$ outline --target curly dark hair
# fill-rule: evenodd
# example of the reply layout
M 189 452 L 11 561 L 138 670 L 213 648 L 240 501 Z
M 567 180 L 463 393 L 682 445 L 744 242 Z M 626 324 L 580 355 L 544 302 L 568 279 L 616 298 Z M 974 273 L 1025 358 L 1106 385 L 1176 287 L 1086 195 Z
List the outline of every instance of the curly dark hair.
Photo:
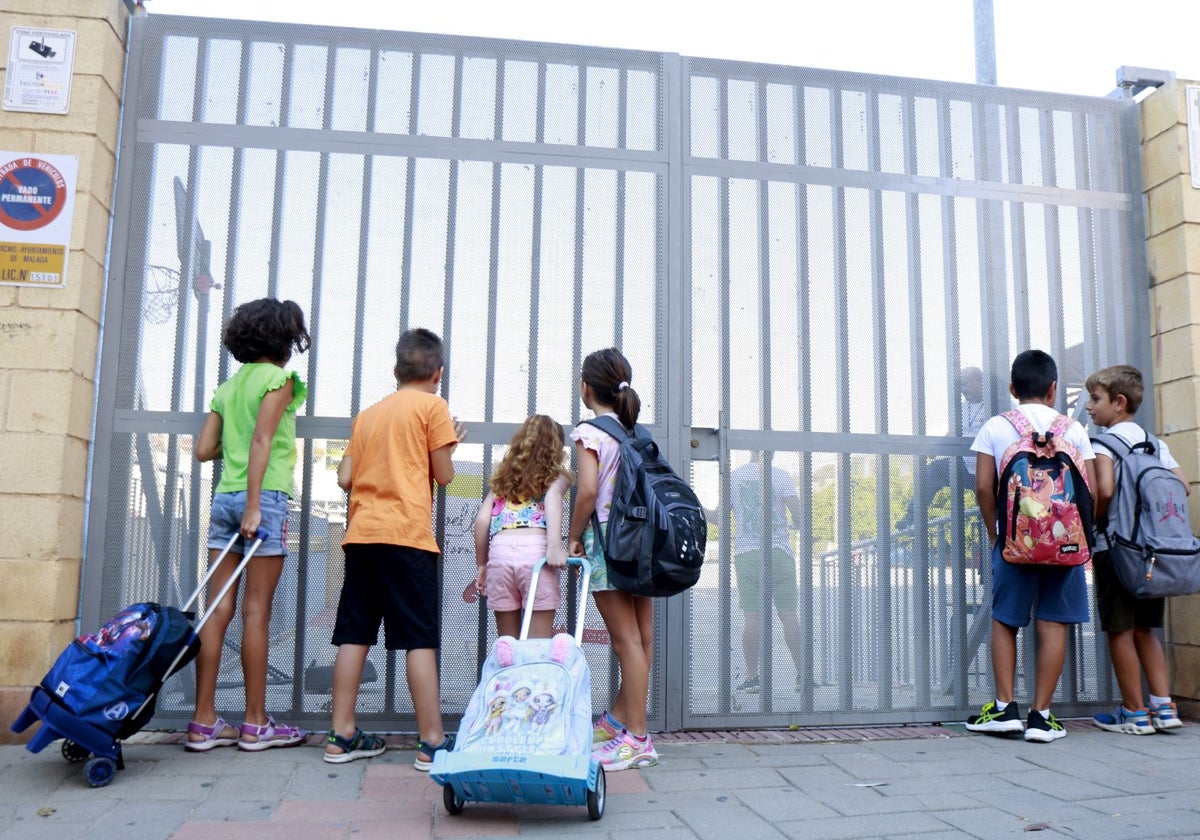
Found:
M 253 363 L 265 358 L 282 365 L 290 359 L 293 351 L 304 352 L 311 346 L 311 339 L 305 324 L 304 314 L 298 304 L 290 300 L 281 301 L 274 298 L 263 298 L 241 304 L 236 308 L 223 333 L 223 343 L 239 363 Z
M 506 452 L 491 479 L 490 487 L 498 496 L 514 500 L 533 500 L 541 498 L 560 475 L 572 476 L 565 468 L 564 438 L 561 426 L 548 416 L 536 414 L 529 417 L 515 433 Z
M 639 418 L 641 404 L 639 396 L 631 386 L 632 370 L 628 361 L 617 348 L 607 348 L 592 352 L 583 360 L 581 378 L 592 390 L 596 398 L 605 405 L 612 407 L 622 424 L 631 430 Z
M 443 343 L 438 335 L 425 328 L 412 328 L 401 334 L 396 346 L 396 361 L 394 372 L 397 382 L 401 384 L 426 381 L 433 377 L 444 364 L 444 354 Z

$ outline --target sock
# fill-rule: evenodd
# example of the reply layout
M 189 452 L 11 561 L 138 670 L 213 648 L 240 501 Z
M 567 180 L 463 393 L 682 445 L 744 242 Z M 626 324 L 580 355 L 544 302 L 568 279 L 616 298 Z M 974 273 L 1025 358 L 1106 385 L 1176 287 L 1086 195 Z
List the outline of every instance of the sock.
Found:
M 1003 702 L 997 699 L 995 702 L 995 706 L 998 712 L 1003 712 L 1006 708 L 1009 702 Z
M 1160 697 L 1152 694 L 1148 696 L 1151 706 L 1156 708 L 1164 705 L 1169 707 L 1172 701 L 1170 697 Z
M 626 734 L 633 739 L 640 743 L 645 743 L 648 737 L 648 734 L 637 735 L 626 730 Z
M 1039 714 L 1041 714 L 1044 719 L 1049 720 L 1050 716 L 1050 709 L 1048 708 L 1044 710 L 1038 710 Z

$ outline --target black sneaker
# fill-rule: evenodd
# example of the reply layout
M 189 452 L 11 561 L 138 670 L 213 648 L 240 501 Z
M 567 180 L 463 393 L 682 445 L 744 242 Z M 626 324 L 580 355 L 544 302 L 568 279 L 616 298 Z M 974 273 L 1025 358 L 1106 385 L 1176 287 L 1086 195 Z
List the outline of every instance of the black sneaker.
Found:
M 1067 733 L 1061 723 L 1051 714 L 1047 720 L 1038 710 L 1031 710 L 1028 717 L 1024 736 L 1026 741 L 1032 741 L 1046 743 L 1065 737 Z
M 990 701 L 982 707 L 980 714 L 968 717 L 965 725 L 967 730 L 975 732 L 992 733 L 1019 733 L 1024 729 L 1016 702 L 1009 702 L 1003 711 L 997 710 L 995 701 Z

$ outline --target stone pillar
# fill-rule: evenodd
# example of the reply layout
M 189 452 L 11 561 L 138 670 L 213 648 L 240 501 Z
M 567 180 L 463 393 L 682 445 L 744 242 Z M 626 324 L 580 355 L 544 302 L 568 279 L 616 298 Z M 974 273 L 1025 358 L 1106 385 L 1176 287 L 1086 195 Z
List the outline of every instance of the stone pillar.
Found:
M 1187 86 L 1200 83 L 1176 80 L 1152 93 L 1141 102 L 1141 135 L 1151 293 L 1154 395 L 1160 434 L 1168 444 L 1191 483 L 1190 514 L 1194 529 L 1200 532 L 1200 189 L 1191 185 L 1185 94 Z M 1200 718 L 1200 595 L 1169 600 L 1166 639 L 1173 694 L 1185 716 Z
M 75 31 L 75 56 L 68 114 L 60 115 L 0 111 L 0 150 L 77 156 L 79 162 L 66 288 L 39 289 L 0 285 L 0 723 L 0 742 L 14 740 L 7 727 L 27 701 L 30 690 L 75 633 L 80 585 L 86 476 L 95 401 L 94 388 L 106 250 L 112 199 L 128 13 L 122 0 L 6 0 L 0 13 L 0 62 L 7 63 L 9 38 L 13 25 Z

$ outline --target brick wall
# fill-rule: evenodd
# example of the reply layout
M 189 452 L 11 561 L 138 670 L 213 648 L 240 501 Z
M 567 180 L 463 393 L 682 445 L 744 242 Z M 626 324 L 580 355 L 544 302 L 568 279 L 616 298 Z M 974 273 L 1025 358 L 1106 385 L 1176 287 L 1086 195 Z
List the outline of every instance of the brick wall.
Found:
M 13 25 L 76 31 L 76 49 L 68 115 L 55 115 L 0 111 L 0 150 L 77 156 L 79 164 L 66 288 L 43 290 L 0 285 L 0 722 L 0 742 L 10 736 L 7 725 L 27 701 L 29 686 L 39 681 L 48 664 L 74 634 L 80 583 L 86 471 L 94 401 L 94 380 L 123 73 L 127 12 L 122 0 L 5 0 L 0 16 L 0 62 L 7 63 L 9 38 Z
M 1193 526 L 1200 526 L 1200 189 L 1192 188 L 1189 164 L 1185 88 L 1200 83 L 1177 80 L 1149 95 L 1141 104 L 1141 133 L 1151 296 L 1153 355 L 1156 408 L 1160 432 L 1191 482 L 1190 511 Z M 1200 718 L 1200 595 L 1169 600 L 1167 646 L 1173 693 L 1186 717 Z

